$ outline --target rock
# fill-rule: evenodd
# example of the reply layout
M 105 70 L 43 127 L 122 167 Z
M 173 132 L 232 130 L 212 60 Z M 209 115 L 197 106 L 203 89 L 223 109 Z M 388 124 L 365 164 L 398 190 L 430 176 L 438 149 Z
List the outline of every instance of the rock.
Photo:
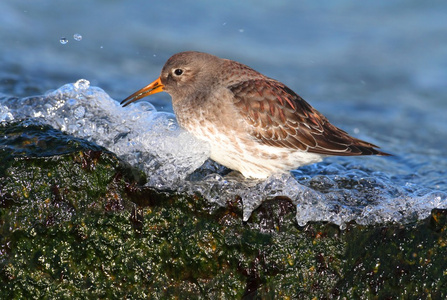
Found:
M 47 126 L 18 122 L 0 127 L 2 149 L 0 153 L 0 298 L 124 298 L 135 299 L 179 297 L 184 298 L 263 298 L 317 298 L 376 299 L 391 298 L 443 298 L 447 296 L 446 226 L 447 211 L 435 209 L 429 218 L 412 224 L 382 224 L 364 227 L 351 222 L 344 231 L 329 223 L 311 223 L 303 227 L 296 225 L 295 208 L 287 198 L 277 198 L 266 201 L 255 210 L 247 222 L 242 222 L 242 202 L 237 196 L 224 207 L 208 202 L 199 195 L 195 197 L 144 187 L 145 178 L 143 174 L 123 162 L 112 153 L 92 143 L 71 137 Z

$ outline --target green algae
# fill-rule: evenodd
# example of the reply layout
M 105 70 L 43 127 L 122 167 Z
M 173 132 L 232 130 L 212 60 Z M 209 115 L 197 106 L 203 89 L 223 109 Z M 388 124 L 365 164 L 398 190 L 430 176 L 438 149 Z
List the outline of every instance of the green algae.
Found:
M 435 209 L 428 219 L 409 225 L 385 224 L 370 226 L 348 224 L 345 231 L 326 223 L 312 223 L 300 228 L 295 222 L 295 208 L 288 199 L 278 198 L 266 201 L 254 211 L 248 222 L 242 222 L 242 202 L 236 197 L 223 208 L 198 196 L 189 196 L 143 187 L 144 176 L 121 161 L 113 154 L 91 143 L 70 137 L 45 126 L 30 127 L 21 123 L 2 128 L 14 132 L 2 141 L 0 181 L 0 299 L 48 298 L 53 299 L 105 298 L 154 299 L 178 298 L 231 299 L 246 298 L 273 299 L 322 299 L 445 298 L 447 294 L 446 228 L 447 212 Z M 44 144 L 38 140 L 50 139 L 53 147 L 39 150 Z

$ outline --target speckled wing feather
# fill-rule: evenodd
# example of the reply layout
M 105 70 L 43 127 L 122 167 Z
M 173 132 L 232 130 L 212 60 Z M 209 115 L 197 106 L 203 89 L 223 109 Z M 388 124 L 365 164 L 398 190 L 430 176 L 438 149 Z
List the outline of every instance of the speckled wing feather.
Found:
M 326 155 L 342 155 L 346 156 L 359 155 L 388 155 L 376 149 L 375 145 L 350 136 L 344 131 L 330 124 L 326 118 L 290 89 L 281 83 L 272 79 L 266 80 L 255 79 L 240 82 L 228 87 L 234 93 L 234 103 L 251 129 L 251 135 L 259 141 L 270 146 L 290 148 Z

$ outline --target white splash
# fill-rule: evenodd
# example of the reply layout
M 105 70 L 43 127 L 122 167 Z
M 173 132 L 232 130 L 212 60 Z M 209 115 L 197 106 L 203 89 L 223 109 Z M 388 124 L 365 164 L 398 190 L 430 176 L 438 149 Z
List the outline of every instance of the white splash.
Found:
M 265 200 L 280 196 L 288 197 L 297 207 L 296 217 L 298 224 L 302 226 L 311 221 L 325 221 L 337 224 L 343 229 L 348 222 L 354 221 L 360 224 L 370 224 L 392 222 L 404 223 L 427 217 L 433 208 L 447 208 L 447 193 L 396 184 L 389 176 L 368 170 L 334 164 L 318 164 L 304 168 L 290 174 L 275 175 L 265 180 L 249 180 L 230 174 L 226 176 L 221 176 L 222 167 L 207 160 L 209 156 L 209 149 L 207 144 L 198 140 L 178 126 L 173 113 L 159 112 L 148 102 L 139 102 L 124 108 L 100 88 L 90 86 L 88 80 L 82 79 L 73 84 L 67 84 L 56 90 L 40 96 L 9 100 L 0 107 L 0 121 L 9 122 L 17 119 L 32 118 L 48 124 L 69 134 L 92 141 L 114 152 L 124 160 L 145 171 L 148 176 L 148 185 L 159 188 L 166 188 L 189 193 L 200 193 L 210 201 L 225 205 L 226 201 L 238 196 L 242 197 L 244 206 L 243 219 L 248 220 L 253 210 Z
M 157 187 L 170 187 L 202 165 L 209 155 L 208 145 L 196 139 L 178 126 L 174 114 L 163 112 L 157 112 L 153 105 L 147 102 L 140 102 L 125 108 L 120 105 L 101 89 L 90 86 L 87 80 L 82 79 L 73 84 L 67 84 L 56 90 L 47 93 L 43 96 L 25 98 L 17 101 L 14 108 L 10 110 L 18 118 L 32 117 L 74 136 L 94 142 L 114 152 L 127 162 L 142 169 L 149 175 L 150 185 Z

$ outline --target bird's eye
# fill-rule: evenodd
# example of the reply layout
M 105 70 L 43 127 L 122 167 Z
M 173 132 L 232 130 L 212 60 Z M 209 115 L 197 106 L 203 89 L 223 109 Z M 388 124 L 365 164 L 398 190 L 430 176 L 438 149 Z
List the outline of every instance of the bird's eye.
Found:
M 181 69 L 175 69 L 174 72 L 175 75 L 179 76 L 183 74 L 183 70 Z

